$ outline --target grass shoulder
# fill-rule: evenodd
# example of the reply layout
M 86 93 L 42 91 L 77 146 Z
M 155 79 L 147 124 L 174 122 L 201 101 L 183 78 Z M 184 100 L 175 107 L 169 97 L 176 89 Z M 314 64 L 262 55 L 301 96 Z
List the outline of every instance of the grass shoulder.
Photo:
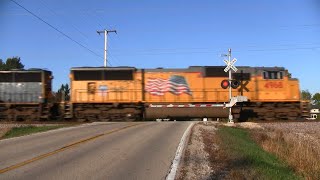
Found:
M 4 139 L 16 137 L 28 135 L 40 132 L 44 132 L 47 131 L 64 127 L 71 126 L 69 125 L 53 125 L 51 126 L 31 126 L 19 127 L 15 127 L 8 131 L 1 139 Z
M 294 172 L 287 164 L 279 159 L 274 155 L 265 151 L 256 143 L 251 139 L 249 133 L 245 129 L 230 127 L 220 126 L 217 134 L 219 139 L 219 143 L 225 151 L 228 155 L 226 156 L 228 161 L 234 166 L 230 167 L 231 171 L 231 178 L 236 177 L 242 177 L 247 178 L 248 175 L 255 179 L 300 179 Z

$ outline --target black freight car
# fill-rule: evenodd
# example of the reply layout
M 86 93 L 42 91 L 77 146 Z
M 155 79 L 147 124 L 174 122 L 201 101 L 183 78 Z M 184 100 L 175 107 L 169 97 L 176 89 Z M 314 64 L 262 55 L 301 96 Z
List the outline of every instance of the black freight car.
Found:
M 50 111 L 49 108 L 50 106 L 48 102 L 52 95 L 52 84 L 51 82 L 53 78 L 52 72 L 47 70 L 41 69 L 31 69 L 27 70 L 22 70 L 0 71 L 0 120 L 8 121 L 23 120 L 33 120 L 48 119 Z

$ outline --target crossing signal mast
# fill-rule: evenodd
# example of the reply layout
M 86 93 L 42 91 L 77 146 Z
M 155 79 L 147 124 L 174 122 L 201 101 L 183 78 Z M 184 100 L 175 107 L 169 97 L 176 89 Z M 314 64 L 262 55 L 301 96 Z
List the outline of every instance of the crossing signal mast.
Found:
M 232 97 L 232 86 L 235 85 L 239 86 L 239 82 L 238 84 L 235 84 L 235 81 L 232 80 L 232 70 L 236 72 L 238 70 L 234 65 L 234 63 L 238 60 L 235 58 L 234 57 L 231 61 L 231 48 L 228 49 L 228 54 L 223 56 L 228 56 L 228 60 L 224 60 L 227 66 L 226 67 L 224 70 L 226 72 L 230 71 L 229 72 L 229 77 L 228 81 L 224 80 L 221 84 L 222 88 L 223 88 L 227 89 L 225 88 L 229 87 L 229 100 L 231 103 Z M 232 113 L 232 106 L 230 106 L 229 109 L 229 123 L 234 123 Z

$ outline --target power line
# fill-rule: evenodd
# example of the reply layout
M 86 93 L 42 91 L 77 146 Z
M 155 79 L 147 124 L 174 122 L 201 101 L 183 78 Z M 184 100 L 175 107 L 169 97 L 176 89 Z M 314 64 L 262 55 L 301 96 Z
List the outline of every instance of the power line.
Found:
M 111 58 L 114 65 L 115 62 L 117 66 L 118 65 L 121 64 L 118 62 L 122 62 L 112 53 L 109 52 L 111 51 L 107 52 L 107 55 L 110 57 L 108 61 L 109 63 Z
M 200 52 L 212 52 L 213 47 L 190 47 L 186 48 L 160 48 L 140 49 L 133 48 L 127 49 L 113 49 L 114 52 L 120 53 L 127 52 L 125 53 L 130 53 L 132 52 L 136 54 L 145 53 L 177 53 L 182 52 L 182 53 L 186 51 L 189 52 L 195 52 L 193 51 Z M 244 49 L 244 48 L 248 50 L 274 50 L 299 49 L 315 49 L 320 47 L 320 43 L 310 43 L 306 44 L 283 44 L 273 45 L 273 47 L 273 48 L 264 48 L 258 45 L 250 45 L 246 46 L 230 45 L 238 49 Z M 218 48 L 222 48 L 226 46 L 221 46 Z M 274 47 L 275 46 L 280 46 L 276 48 L 275 49 Z
M 93 51 L 87 47 L 83 45 L 79 42 L 75 40 L 68 35 L 63 32 L 49 23 L 44 20 L 40 17 L 24 7 L 24 6 L 21 5 L 14 0 L 10 0 L 13 2 L 17 5 L 19 6 L 35 17 L 52 28 L 53 29 L 61 34 L 70 40 L 87 50 L 93 54 L 98 57 L 102 58 L 104 57 L 100 55 Z
M 193 49 L 189 49 L 192 51 L 176 51 L 179 49 L 176 49 L 172 51 L 155 51 L 157 52 L 150 50 L 152 51 L 133 52 L 125 52 L 125 53 L 118 51 L 118 53 L 113 53 L 113 55 L 122 56 L 142 56 L 147 55 L 145 56 L 154 55 L 164 55 L 179 54 L 183 55 L 184 54 L 213 54 L 215 53 L 220 54 L 221 51 L 213 51 L 208 48 L 204 48 L 203 51 L 194 51 Z M 320 46 L 317 46 L 313 47 L 295 47 L 281 48 L 259 49 L 245 49 L 239 48 L 239 50 L 235 50 L 234 52 L 241 52 L 245 51 L 252 52 L 261 52 L 280 51 L 300 50 L 316 50 L 320 49 Z
M 291 47 L 285 48 L 279 48 L 263 49 L 250 49 L 244 51 L 281 51 L 296 50 L 313 50 L 320 49 L 320 46 L 316 46 L 318 47 L 303 47 L 289 48 Z M 238 52 L 237 50 L 236 52 Z M 239 52 L 241 52 L 240 50 Z
M 84 37 L 88 39 L 88 36 L 83 33 L 83 32 L 78 29 L 80 28 L 78 28 L 72 23 L 66 19 L 64 18 L 60 18 L 67 24 L 69 24 L 71 26 L 79 33 Z M 61 17 L 61 16 L 48 6 L 49 5 L 45 3 L 44 0 L 41 0 L 42 3 L 44 7 L 48 9 L 51 13 L 58 17 L 60 16 Z

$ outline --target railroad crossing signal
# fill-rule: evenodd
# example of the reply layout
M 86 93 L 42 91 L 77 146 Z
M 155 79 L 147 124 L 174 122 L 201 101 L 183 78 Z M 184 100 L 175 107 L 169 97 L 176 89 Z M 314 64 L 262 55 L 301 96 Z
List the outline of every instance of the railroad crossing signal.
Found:
M 224 60 L 224 62 L 225 62 L 227 66 L 224 70 L 226 72 L 228 72 L 231 68 L 235 73 L 238 69 L 234 66 L 234 64 L 237 60 L 235 57 L 232 61 L 228 60 Z
M 232 98 L 232 89 L 231 85 L 233 84 L 234 88 L 236 86 L 234 85 L 239 85 L 239 83 L 232 83 L 232 70 L 236 72 L 238 70 L 234 65 L 234 63 L 238 60 L 234 58 L 231 61 L 231 49 L 228 49 L 229 54 L 225 56 L 228 56 L 228 60 L 224 60 L 224 61 L 227 66 L 224 70 L 225 72 L 229 72 L 229 77 L 228 81 L 229 87 L 229 99 L 231 104 Z M 230 123 L 234 123 L 233 119 L 231 106 L 230 105 L 229 112 L 229 121 Z M 227 83 L 223 81 L 221 85 L 223 89 Z
M 230 85 L 228 80 L 224 80 L 221 82 L 221 86 L 223 89 L 227 89 L 229 86 Z
M 226 80 L 222 80 L 221 82 L 221 86 L 223 89 L 227 89 L 230 85 L 231 86 L 231 88 L 235 89 L 239 87 L 240 83 L 238 80 L 231 80 L 231 84 L 230 83 L 230 81 L 225 79 Z

